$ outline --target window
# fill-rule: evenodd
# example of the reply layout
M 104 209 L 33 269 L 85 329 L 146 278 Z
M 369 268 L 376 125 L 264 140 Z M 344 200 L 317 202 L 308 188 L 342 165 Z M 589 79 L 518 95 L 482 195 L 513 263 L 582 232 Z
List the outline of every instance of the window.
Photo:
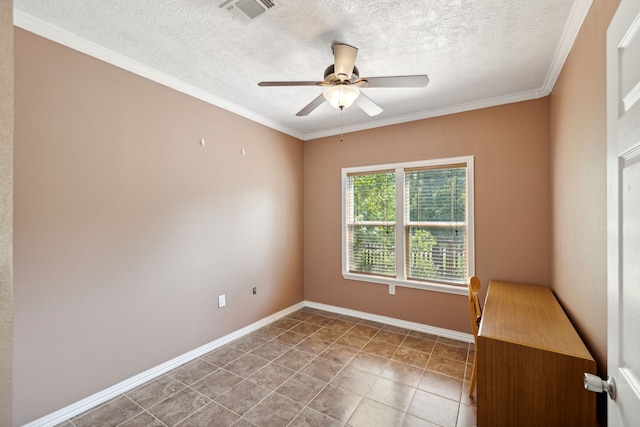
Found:
M 343 277 L 350 279 L 460 293 L 461 288 L 465 293 L 467 277 L 474 274 L 473 243 L 473 156 L 438 160 L 342 169 L 343 189 Z

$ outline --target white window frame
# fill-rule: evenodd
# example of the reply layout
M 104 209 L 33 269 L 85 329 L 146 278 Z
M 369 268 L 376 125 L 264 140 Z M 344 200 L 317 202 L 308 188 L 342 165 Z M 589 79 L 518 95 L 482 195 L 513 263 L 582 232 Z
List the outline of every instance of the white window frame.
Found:
M 468 276 L 475 276 L 474 180 L 474 156 L 462 156 L 447 158 L 387 164 L 342 168 L 341 175 L 342 240 L 342 275 L 344 279 L 368 282 L 372 283 L 428 290 L 461 295 L 466 295 L 468 291 L 467 287 L 463 285 L 446 284 L 424 281 L 408 280 L 406 276 L 405 261 L 405 244 L 404 232 L 407 219 L 405 212 L 404 170 L 412 168 L 466 164 L 467 171 L 466 175 L 467 199 L 466 207 L 468 250 Z M 396 278 L 386 277 L 349 272 L 348 265 L 347 233 L 348 222 L 346 205 L 347 201 L 347 184 L 348 174 L 372 172 L 395 169 L 396 187 Z

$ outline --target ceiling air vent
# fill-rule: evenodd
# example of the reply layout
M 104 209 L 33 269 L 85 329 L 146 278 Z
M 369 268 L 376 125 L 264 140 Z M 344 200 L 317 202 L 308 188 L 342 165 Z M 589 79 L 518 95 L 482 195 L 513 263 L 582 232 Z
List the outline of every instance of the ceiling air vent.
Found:
M 248 22 L 253 20 L 261 16 L 266 12 L 276 6 L 275 0 L 228 0 L 221 4 L 220 7 L 225 9 L 235 17 L 243 21 Z

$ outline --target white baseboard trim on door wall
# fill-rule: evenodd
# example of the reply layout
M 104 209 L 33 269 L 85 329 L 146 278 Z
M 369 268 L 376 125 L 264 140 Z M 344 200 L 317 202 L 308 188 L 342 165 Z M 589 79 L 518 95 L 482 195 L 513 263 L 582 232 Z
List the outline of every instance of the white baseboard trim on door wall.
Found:
M 61 409 L 22 426 L 25 427 L 52 427 L 137 387 L 226 344 L 261 328 L 304 307 L 308 307 L 326 311 L 360 318 L 412 330 L 423 332 L 467 342 L 473 342 L 473 335 L 417 323 L 319 303 L 303 301 L 269 316 L 202 346 L 141 373 Z

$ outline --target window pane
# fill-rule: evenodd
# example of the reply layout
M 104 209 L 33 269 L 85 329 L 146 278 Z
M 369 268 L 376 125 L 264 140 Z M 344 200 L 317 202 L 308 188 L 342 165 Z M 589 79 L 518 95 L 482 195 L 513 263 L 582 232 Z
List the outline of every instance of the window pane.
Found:
M 385 226 L 374 226 L 356 225 L 350 227 L 350 238 L 352 242 L 350 258 L 351 262 L 349 267 L 351 272 L 355 272 L 389 276 L 395 276 L 395 225 Z
M 464 283 L 468 274 L 467 263 L 466 184 L 466 167 L 452 167 L 409 171 L 406 175 L 406 201 L 408 205 L 408 224 L 405 231 L 407 265 L 407 279 L 428 280 L 451 283 Z
M 358 175 L 349 177 L 351 184 L 353 199 L 353 217 L 355 222 L 366 221 L 395 221 L 396 212 L 395 179 L 395 173 L 390 172 L 388 173 L 376 173 L 364 175 Z
M 350 272 L 354 272 L 390 276 L 395 276 L 395 228 L 396 210 L 395 173 L 386 171 L 348 176 L 347 183 L 348 250 L 348 268 Z
M 458 227 L 454 229 L 450 227 L 429 227 L 409 226 L 408 231 L 409 241 L 407 245 L 407 278 L 417 280 L 429 280 L 462 284 L 466 282 L 467 274 L 466 227 Z
M 406 173 L 409 204 L 409 221 L 465 221 L 466 209 L 466 167 L 456 168 L 414 171 Z

